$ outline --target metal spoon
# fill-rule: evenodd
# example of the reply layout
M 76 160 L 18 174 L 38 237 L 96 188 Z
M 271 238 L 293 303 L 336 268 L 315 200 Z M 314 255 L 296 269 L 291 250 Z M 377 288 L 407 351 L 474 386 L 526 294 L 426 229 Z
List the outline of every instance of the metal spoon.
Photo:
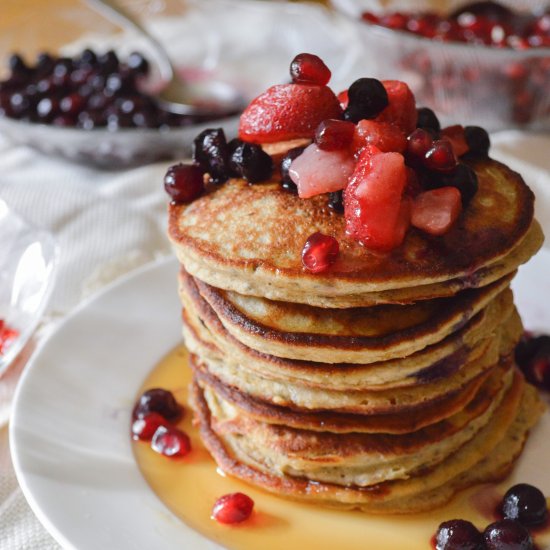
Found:
M 147 38 L 155 53 L 158 68 L 163 85 L 162 89 L 155 93 L 163 109 L 176 114 L 206 116 L 216 116 L 220 118 L 241 111 L 245 104 L 244 97 L 234 88 L 227 83 L 211 80 L 204 83 L 192 85 L 180 79 L 164 47 L 156 38 L 152 36 L 135 16 L 114 0 L 85 0 L 89 5 L 124 28 L 130 28 L 137 31 Z M 143 86 L 147 88 L 147 83 Z

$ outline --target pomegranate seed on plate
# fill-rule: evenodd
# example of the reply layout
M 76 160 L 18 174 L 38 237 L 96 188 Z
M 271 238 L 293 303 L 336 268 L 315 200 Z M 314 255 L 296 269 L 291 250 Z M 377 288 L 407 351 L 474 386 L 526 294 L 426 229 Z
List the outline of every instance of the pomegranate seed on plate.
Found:
M 339 252 L 339 242 L 333 237 L 316 232 L 307 239 L 302 252 L 302 263 L 307 270 L 313 273 L 318 273 L 327 270 L 337 259 Z
M 212 510 L 212 518 L 223 524 L 233 524 L 240 523 L 248 519 L 252 513 L 254 505 L 254 501 L 246 495 L 239 492 L 224 495 L 216 501 Z
M 189 436 L 179 429 L 171 427 L 159 426 L 152 437 L 151 448 L 158 453 L 171 458 L 186 456 L 191 450 L 191 442 Z
M 169 422 L 164 417 L 157 413 L 153 412 L 144 415 L 134 420 L 131 427 L 132 438 L 135 440 L 140 440 L 147 441 L 151 440 L 156 431 L 159 426 L 169 427 Z
M 305 53 L 301 53 L 296 56 L 291 63 L 290 68 L 290 74 L 293 82 L 299 84 L 301 83 L 308 84 L 327 85 L 331 77 L 331 72 L 322 60 L 316 55 Z

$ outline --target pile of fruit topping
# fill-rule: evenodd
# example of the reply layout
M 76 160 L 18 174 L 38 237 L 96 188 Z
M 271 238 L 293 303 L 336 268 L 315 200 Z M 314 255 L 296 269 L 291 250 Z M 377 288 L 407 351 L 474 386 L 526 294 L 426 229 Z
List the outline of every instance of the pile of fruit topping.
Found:
M 207 120 L 204 116 L 178 115 L 164 110 L 154 96 L 140 91 L 139 85 L 149 72 L 149 61 L 138 52 L 131 53 L 123 63 L 112 49 L 100 55 L 86 48 L 81 54 L 73 58 L 53 56 L 47 53 L 40 54 L 33 65 L 27 65 L 21 56 L 14 54 L 9 60 L 10 73 L 7 79 L 0 82 L 0 115 L 21 120 L 89 130 L 102 126 L 114 131 L 120 128 L 162 128 L 184 126 Z
M 522 339 L 518 344 L 515 351 L 515 359 L 516 363 L 527 379 L 530 383 L 546 391 L 550 391 L 550 335 L 533 335 L 529 333 L 525 333 Z
M 132 411 L 131 435 L 134 441 L 149 442 L 152 450 L 161 455 L 174 459 L 185 457 L 191 452 L 191 440 L 185 432 L 177 428 L 175 424 L 183 418 L 184 410 L 170 391 L 160 388 L 154 388 L 146 391 L 140 396 Z M 254 501 L 245 494 L 239 492 L 224 495 L 215 501 L 211 517 L 221 524 L 235 524 L 242 523 L 250 517 L 254 507 Z
M 15 340 L 18 337 L 19 333 L 15 330 L 7 326 L 4 320 L 0 319 L 0 354 L 3 354 Z
M 497 511 L 498 515 L 503 518 L 488 525 L 482 533 L 469 521 L 458 519 L 443 522 L 439 527 L 435 535 L 435 550 L 533 550 L 535 546 L 528 528 L 540 526 L 546 523 L 548 519 L 548 509 L 546 499 L 542 492 L 537 488 L 528 484 L 519 484 L 510 488 L 504 496 Z
M 393 80 L 380 81 L 372 78 L 360 78 L 337 96 L 327 85 L 331 75 L 323 61 L 315 55 L 303 53 L 295 57 L 290 66 L 291 83 L 273 86 L 252 101 L 241 115 L 238 138 L 228 142 L 222 129 L 206 129 L 194 141 L 193 164 L 172 166 L 165 176 L 165 189 L 175 202 L 187 203 L 201 195 L 205 182 L 221 184 L 231 177 L 240 177 L 252 184 L 271 181 L 274 169 L 274 161 L 263 149 L 275 143 L 289 146 L 279 164 L 281 187 L 303 199 L 328 193 L 328 207 L 335 213 L 344 213 L 347 234 L 367 248 L 378 251 L 389 251 L 402 243 L 410 226 L 430 235 L 441 236 L 450 230 L 476 193 L 478 186 L 476 174 L 464 161 L 487 156 L 490 144 L 487 132 L 480 127 L 455 125 L 442 129 L 435 114 L 428 108 L 417 109 L 414 96 L 405 82 Z M 308 238 L 303 251 L 303 266 L 314 273 L 328 269 L 338 258 L 338 244 L 333 237 L 317 233 Z
M 379 14 L 364 12 L 361 17 L 366 22 L 392 29 L 407 32 L 427 38 L 442 41 L 489 45 L 495 47 L 521 49 L 544 47 L 550 47 L 550 9 L 534 13 L 527 13 L 515 11 L 499 3 L 490 1 L 480 1 L 465 5 L 448 15 L 443 15 L 432 11 L 408 13 L 396 11 Z

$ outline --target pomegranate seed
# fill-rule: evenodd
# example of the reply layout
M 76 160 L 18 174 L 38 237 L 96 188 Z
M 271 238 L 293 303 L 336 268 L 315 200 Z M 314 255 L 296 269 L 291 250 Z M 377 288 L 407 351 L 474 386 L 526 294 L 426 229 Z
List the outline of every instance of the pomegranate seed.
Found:
M 131 427 L 132 436 L 134 440 L 143 440 L 147 441 L 151 440 L 157 429 L 160 426 L 168 427 L 169 425 L 168 421 L 158 413 L 152 412 L 153 413 L 146 414 L 134 420 Z
M 463 125 L 454 125 L 441 129 L 441 136 L 451 142 L 455 156 L 459 157 L 467 153 L 469 149 L 468 145 L 465 138 L 465 131 Z
M 420 159 L 424 158 L 427 153 L 431 148 L 433 144 L 433 138 L 429 132 L 422 128 L 416 128 L 407 138 L 407 155 Z
M 154 388 L 146 391 L 142 394 L 134 408 L 132 416 L 134 419 L 139 418 L 145 415 L 153 412 L 157 413 L 170 422 L 174 422 L 180 419 L 183 413 L 183 408 L 179 405 L 170 391 L 158 388 Z
M 224 495 L 216 501 L 212 510 L 212 518 L 223 524 L 233 524 L 240 523 L 248 519 L 252 513 L 254 505 L 254 501 L 246 495 L 239 492 Z
M 189 436 L 179 429 L 171 427 L 159 426 L 152 437 L 151 448 L 158 453 L 171 458 L 186 456 L 191 450 L 191 442 Z
M 169 168 L 164 179 L 164 187 L 169 196 L 177 203 L 188 203 L 199 197 L 202 193 L 204 188 L 203 171 L 199 166 L 188 164 L 179 164 Z
M 431 169 L 438 171 L 451 171 L 457 166 L 457 160 L 451 142 L 447 140 L 443 139 L 434 141 L 431 148 L 427 151 L 424 158 L 426 166 Z
M 330 119 L 322 122 L 317 129 L 315 137 L 315 142 L 320 149 L 330 151 L 345 149 L 349 146 L 354 136 L 355 130 L 355 126 L 352 122 L 348 122 L 334 119 Z
M 316 232 L 307 239 L 302 252 L 302 262 L 305 268 L 313 273 L 318 273 L 327 270 L 337 259 L 339 252 L 339 242 L 333 237 Z
M 3 320 L 0 320 L 0 354 L 7 350 L 7 349 L 14 341 L 18 337 L 19 333 L 15 330 L 8 327 Z
M 293 82 L 300 84 L 310 84 L 327 85 L 331 77 L 331 72 L 322 60 L 316 55 L 305 53 L 301 53 L 296 56 L 291 63 L 290 68 L 290 74 Z

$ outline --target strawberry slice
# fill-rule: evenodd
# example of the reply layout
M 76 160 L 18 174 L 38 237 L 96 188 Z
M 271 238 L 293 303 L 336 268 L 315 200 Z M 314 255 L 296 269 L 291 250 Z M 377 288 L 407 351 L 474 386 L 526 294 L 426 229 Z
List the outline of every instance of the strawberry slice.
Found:
M 389 105 L 374 119 L 381 122 L 386 122 L 397 125 L 407 136 L 416 129 L 417 116 L 415 99 L 412 92 L 405 82 L 394 80 L 384 80 L 382 82 L 388 95 Z
M 348 91 L 347 89 L 342 91 L 337 95 L 337 99 L 339 100 L 341 108 L 344 110 L 347 108 L 349 102 Z
M 298 194 L 301 198 L 305 198 L 324 193 L 332 192 L 343 189 L 347 186 L 348 181 L 354 170 L 355 162 L 351 153 L 347 150 L 326 151 L 321 149 L 315 144 L 311 144 L 290 164 L 289 175 L 298 188 Z
M 358 122 L 355 130 L 355 134 L 352 147 L 356 153 L 360 152 L 366 145 L 373 145 L 383 152 L 404 152 L 407 146 L 407 141 L 404 133 L 399 127 L 385 122 L 364 119 Z
M 460 191 L 455 187 L 448 186 L 427 191 L 419 194 L 413 201 L 411 215 L 411 224 L 416 227 L 432 235 L 440 236 L 446 233 L 457 220 L 461 212 L 462 207 Z
M 461 125 L 454 125 L 441 129 L 441 137 L 446 139 L 450 141 L 456 158 L 461 156 L 468 152 L 469 148 L 465 138 L 464 127 Z
M 336 97 L 330 88 L 325 86 L 298 84 L 286 84 L 273 86 L 252 101 L 241 115 L 239 129 L 239 138 L 244 141 L 255 143 L 270 143 L 301 138 L 313 138 L 316 130 L 321 121 L 328 119 L 339 119 L 342 115 L 342 110 Z
M 393 152 L 384 153 L 371 146 L 367 146 L 361 153 L 351 180 L 344 193 L 344 200 L 346 224 L 346 233 L 369 248 L 379 250 L 389 250 L 398 246 L 403 241 L 409 221 L 410 198 L 402 198 L 407 179 L 403 155 Z

